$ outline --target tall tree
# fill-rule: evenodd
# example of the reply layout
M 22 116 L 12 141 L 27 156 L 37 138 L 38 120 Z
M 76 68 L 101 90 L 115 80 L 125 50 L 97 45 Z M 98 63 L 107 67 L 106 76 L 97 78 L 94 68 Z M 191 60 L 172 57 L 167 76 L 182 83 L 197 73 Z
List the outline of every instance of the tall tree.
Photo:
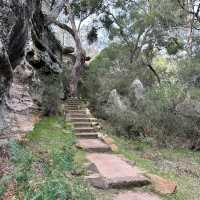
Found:
M 194 33 L 198 33 L 198 32 L 200 29 L 200 1 L 196 0 L 176 0 L 179 6 L 185 14 L 186 18 L 186 21 L 188 29 L 188 50 L 190 54 L 190 55 L 196 51 L 196 48 L 198 53 L 199 51 L 199 42 L 195 45 L 194 41 L 197 39 L 198 42 L 199 40 L 199 35 Z
M 65 24 L 62 23 L 57 20 L 54 20 L 53 23 L 62 29 L 66 30 L 73 37 L 75 44 L 76 51 L 75 54 L 75 62 L 71 72 L 70 79 L 69 87 L 70 89 L 70 93 L 73 97 L 77 95 L 77 88 L 81 73 L 85 65 L 85 62 L 89 59 L 86 55 L 85 51 L 82 46 L 82 42 L 80 38 L 80 32 L 82 23 L 89 17 L 94 14 L 97 14 L 100 9 L 102 6 L 103 1 L 101 0 L 72 0 L 70 1 L 65 1 L 64 14 L 66 18 L 67 23 Z
M 138 61 L 142 64 L 148 66 L 155 75 L 160 82 L 159 76 L 153 68 L 151 63 L 154 55 L 158 51 L 164 47 L 169 47 L 169 43 L 172 41 L 168 33 L 173 31 L 173 27 L 175 27 L 178 23 L 179 18 L 175 17 L 177 13 L 177 5 L 175 6 L 174 2 L 170 0 L 165 1 L 151 0 L 147 1 L 141 0 L 136 1 L 132 0 L 124 0 L 126 1 L 119 0 L 115 1 L 107 0 L 105 4 L 104 11 L 104 15 L 100 18 L 103 25 L 108 31 L 110 38 L 117 38 L 121 40 L 129 48 L 130 58 L 130 62 Z M 177 40 L 174 39 L 175 46 L 179 47 Z

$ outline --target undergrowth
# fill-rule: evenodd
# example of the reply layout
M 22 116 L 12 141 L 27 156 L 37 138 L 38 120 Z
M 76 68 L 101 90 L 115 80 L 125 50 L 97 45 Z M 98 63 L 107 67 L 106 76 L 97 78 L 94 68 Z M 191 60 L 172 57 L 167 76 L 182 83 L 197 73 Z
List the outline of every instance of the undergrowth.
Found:
M 80 177 L 76 177 L 72 175 L 75 170 L 80 169 L 81 165 L 84 160 L 83 153 L 78 151 L 74 146 L 75 140 L 70 124 L 65 122 L 62 118 L 45 118 L 36 125 L 34 130 L 28 134 L 26 143 L 10 142 L 10 154 L 11 156 L 10 161 L 13 166 L 14 164 L 14 169 L 12 173 L 3 177 L 0 181 L 0 196 L 5 192 L 5 187 L 11 181 L 16 184 L 15 199 L 24 200 L 64 200 L 68 199 L 73 200 L 91 200 L 95 199 L 90 191 L 89 187 Z

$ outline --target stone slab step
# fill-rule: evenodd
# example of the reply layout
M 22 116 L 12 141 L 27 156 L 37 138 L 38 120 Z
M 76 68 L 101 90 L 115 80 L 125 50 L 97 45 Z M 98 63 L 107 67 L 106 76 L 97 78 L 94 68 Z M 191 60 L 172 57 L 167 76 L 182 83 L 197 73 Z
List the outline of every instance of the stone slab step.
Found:
M 92 127 L 77 127 L 79 128 L 74 128 L 75 133 L 84 133 L 95 132 L 96 130 Z
M 72 103 L 66 105 L 69 107 L 71 106 L 72 107 L 82 107 L 82 105 L 78 104 L 70 104 Z
M 73 122 L 73 126 L 76 127 L 92 127 L 92 123 L 89 121 L 87 122 Z
M 79 139 L 77 143 L 77 147 L 78 147 L 88 152 L 111 152 L 111 148 L 106 144 L 101 141 L 102 140 L 96 139 Z
M 65 105 L 66 108 L 80 108 L 82 106 L 78 105 Z
M 99 133 L 97 132 L 91 132 L 89 133 L 76 133 L 75 136 L 79 138 L 90 139 L 94 139 L 98 138 Z
M 69 102 L 67 101 L 79 101 L 80 102 L 82 100 L 78 99 L 68 99 L 65 101 Z
M 65 107 L 65 110 L 68 112 L 72 110 L 72 111 L 76 111 L 74 110 L 78 111 L 80 108 L 76 107 Z
M 80 102 L 70 101 L 66 103 L 69 105 L 80 105 L 82 103 Z
M 85 118 L 83 117 L 87 118 L 90 117 L 86 114 L 80 113 L 70 113 L 70 117 L 73 118 Z
M 87 155 L 87 159 L 96 166 L 97 169 L 100 176 L 100 177 L 95 178 L 93 177 L 88 179 L 92 185 L 103 189 L 112 188 L 122 188 L 132 186 L 142 186 L 150 184 L 150 182 L 148 178 L 146 178 L 138 168 L 134 166 L 132 166 L 120 157 L 116 155 L 112 154 L 100 153 L 91 153 Z M 101 182 L 99 187 L 99 182 Z
M 89 118 L 81 117 L 70 117 L 71 121 L 74 122 L 92 122 L 96 120 L 95 118 L 91 118 L 87 117 Z
M 81 100 L 77 99 L 68 99 L 67 102 L 81 102 Z
M 79 99 L 67 99 L 67 102 L 72 101 L 73 102 L 77 102 L 75 101 L 81 102 L 81 100 Z
M 120 193 L 118 196 L 113 198 L 113 200 L 161 200 L 160 197 L 159 197 L 156 195 L 152 193 L 148 192 L 143 192 L 139 191 L 139 192 L 128 191 L 126 192 Z
M 69 113 L 74 114 L 86 114 L 86 111 L 84 110 L 69 110 Z
M 74 122 L 90 122 L 90 118 L 86 118 L 74 117 L 70 117 L 71 121 Z

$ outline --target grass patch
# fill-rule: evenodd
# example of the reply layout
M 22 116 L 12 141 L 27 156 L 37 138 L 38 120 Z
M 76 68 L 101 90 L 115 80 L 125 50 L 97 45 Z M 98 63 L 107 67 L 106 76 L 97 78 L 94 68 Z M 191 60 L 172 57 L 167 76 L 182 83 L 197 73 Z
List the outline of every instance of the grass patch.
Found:
M 26 200 L 63 200 L 67 199 L 74 200 L 91 200 L 95 199 L 88 185 L 83 181 L 81 177 L 72 176 L 72 172 L 80 168 L 84 161 L 84 154 L 75 148 L 75 138 L 70 124 L 65 122 L 63 118 L 53 117 L 51 118 L 44 118 L 35 126 L 34 130 L 27 135 L 27 142 L 24 144 L 13 142 L 10 145 L 11 158 L 10 161 L 13 166 L 14 164 L 14 170 L 10 176 L 12 181 L 16 183 L 15 198 L 21 200 L 21 199 Z M 5 177 L 0 180 L 1 185 L 5 185 L 4 181 Z M 4 190 L 3 186 L 0 190 L 0 194 L 3 195 Z

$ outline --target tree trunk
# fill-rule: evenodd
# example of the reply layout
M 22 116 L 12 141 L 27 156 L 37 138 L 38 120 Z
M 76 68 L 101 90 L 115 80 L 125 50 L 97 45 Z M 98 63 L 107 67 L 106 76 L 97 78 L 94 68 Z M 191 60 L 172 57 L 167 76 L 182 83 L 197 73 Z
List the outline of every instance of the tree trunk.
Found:
M 194 15 L 189 13 L 187 18 L 188 24 L 188 42 L 187 40 L 188 48 L 188 54 L 190 55 L 192 54 L 192 50 L 193 36 L 193 27 L 194 19 Z M 193 4 L 192 0 L 187 0 L 188 7 L 188 11 L 189 9 L 192 13 L 193 11 L 194 13 Z
M 80 76 L 85 62 L 85 58 L 86 56 L 84 51 L 82 47 L 81 41 L 79 35 L 77 27 L 76 27 L 74 14 L 73 14 L 70 6 L 68 3 L 67 7 L 69 14 L 69 18 L 73 32 L 74 32 L 74 37 L 76 48 L 76 60 L 72 69 L 70 77 L 70 84 L 69 82 L 70 94 L 72 96 L 77 96 L 77 91 L 78 81 L 80 80 Z

